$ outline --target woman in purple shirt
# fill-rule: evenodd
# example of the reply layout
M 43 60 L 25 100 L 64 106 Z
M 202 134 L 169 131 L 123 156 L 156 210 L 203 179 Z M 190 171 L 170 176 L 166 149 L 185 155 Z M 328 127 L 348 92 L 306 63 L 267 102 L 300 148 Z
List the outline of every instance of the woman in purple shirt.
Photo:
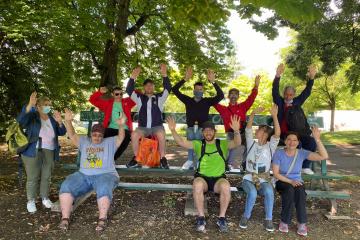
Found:
M 307 229 L 306 224 L 307 220 L 306 211 L 306 194 L 303 181 L 301 175 L 302 164 L 305 159 L 313 161 L 320 161 L 328 158 L 328 154 L 320 138 L 320 131 L 317 127 L 312 129 L 312 134 L 317 144 L 318 153 L 312 152 L 302 149 L 298 149 L 299 141 L 299 137 L 297 133 L 291 132 L 288 133 L 285 139 L 285 148 L 276 151 L 273 158 L 273 174 L 277 180 L 276 185 L 276 190 L 280 193 L 282 202 L 281 219 L 279 227 L 279 231 L 284 232 L 288 232 L 288 226 L 291 222 L 291 215 L 294 204 L 295 205 L 298 224 L 297 234 L 304 236 L 307 236 Z

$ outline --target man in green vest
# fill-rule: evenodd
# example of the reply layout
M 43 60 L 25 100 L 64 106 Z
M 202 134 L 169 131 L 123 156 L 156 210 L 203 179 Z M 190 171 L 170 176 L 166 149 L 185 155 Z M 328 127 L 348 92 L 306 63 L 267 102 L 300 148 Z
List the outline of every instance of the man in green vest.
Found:
M 220 195 L 220 212 L 218 218 L 217 224 L 221 232 L 227 232 L 228 230 L 225 214 L 229 204 L 231 196 L 229 183 L 226 179 L 225 173 L 227 164 L 226 161 L 228 153 L 228 149 L 233 149 L 241 144 L 240 130 L 240 118 L 234 114 L 231 118 L 230 126 L 234 131 L 234 140 L 225 140 L 215 139 L 216 130 L 214 124 L 210 121 L 203 123 L 202 128 L 203 140 L 197 140 L 189 141 L 179 135 L 176 131 L 176 123 L 173 117 L 167 117 L 167 122 L 176 143 L 181 146 L 187 149 L 193 149 L 198 160 L 196 165 L 196 170 L 193 183 L 193 197 L 197 211 L 196 230 L 200 232 L 205 232 L 205 228 L 206 224 L 204 210 L 204 193 L 211 191 Z

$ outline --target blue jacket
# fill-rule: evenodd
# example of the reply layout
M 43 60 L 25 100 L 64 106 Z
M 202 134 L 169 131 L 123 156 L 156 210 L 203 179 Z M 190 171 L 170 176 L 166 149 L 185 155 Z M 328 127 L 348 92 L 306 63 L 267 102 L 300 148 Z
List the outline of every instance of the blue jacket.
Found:
M 273 101 L 277 106 L 278 104 L 278 118 L 280 125 L 282 121 L 284 116 L 285 105 L 284 98 L 280 96 L 279 89 L 279 87 L 280 77 L 275 77 L 272 87 L 272 93 Z M 307 81 L 306 88 L 302 91 L 300 95 L 299 95 L 293 99 L 292 105 L 302 105 L 310 95 L 314 81 L 315 80 L 311 79 Z
M 20 126 L 25 129 L 25 134 L 28 138 L 29 142 L 28 146 L 21 154 L 28 157 L 35 157 L 37 152 L 36 147 L 39 137 L 40 130 L 41 126 L 41 122 L 39 113 L 33 108 L 26 114 L 26 106 L 24 106 L 21 112 L 16 119 Z M 55 139 L 54 160 L 59 160 L 59 156 L 60 148 L 58 140 L 58 136 L 62 136 L 66 134 L 66 129 L 64 125 L 60 127 L 53 117 L 49 115 L 49 118 L 55 133 Z

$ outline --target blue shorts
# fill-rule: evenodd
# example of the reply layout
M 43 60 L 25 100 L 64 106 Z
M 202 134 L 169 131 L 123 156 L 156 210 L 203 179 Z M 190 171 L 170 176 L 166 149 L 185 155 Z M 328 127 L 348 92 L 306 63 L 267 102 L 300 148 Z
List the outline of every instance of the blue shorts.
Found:
M 86 175 L 80 172 L 75 172 L 67 177 L 61 185 L 59 194 L 65 193 L 69 193 L 75 198 L 83 195 L 93 190 L 95 190 L 98 199 L 102 197 L 107 196 L 111 201 L 112 199 L 113 191 L 116 187 L 120 179 L 115 175 L 111 173 L 107 173 L 96 175 Z

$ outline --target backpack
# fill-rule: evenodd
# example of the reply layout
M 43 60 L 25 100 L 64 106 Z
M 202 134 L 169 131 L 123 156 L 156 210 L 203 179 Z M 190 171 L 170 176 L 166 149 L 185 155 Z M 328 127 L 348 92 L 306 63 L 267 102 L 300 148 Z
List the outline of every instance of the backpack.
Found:
M 136 161 L 142 165 L 143 166 L 153 167 L 157 167 L 160 166 L 160 154 L 158 150 L 158 140 L 154 138 L 146 138 L 142 137 L 140 141 L 138 152 L 136 156 Z
M 8 145 L 8 148 L 11 153 L 14 153 L 19 154 L 24 151 L 27 147 L 29 142 L 26 136 L 18 122 L 13 122 L 8 128 L 5 139 Z
M 217 153 L 218 153 L 223 160 L 225 164 L 225 170 L 227 171 L 229 170 L 228 166 L 228 162 L 226 158 L 224 157 L 223 152 L 220 145 L 220 139 L 215 139 L 216 151 L 211 153 L 207 153 L 205 152 L 206 148 L 206 142 L 204 138 L 202 141 L 201 150 L 201 154 L 198 160 L 198 166 L 196 172 L 199 173 L 200 171 L 200 165 L 201 161 L 205 154 L 211 155 Z
M 288 128 L 289 131 L 296 132 L 301 135 L 311 135 L 311 130 L 304 112 L 300 105 L 295 105 L 290 107 L 289 107 L 285 115 Z

